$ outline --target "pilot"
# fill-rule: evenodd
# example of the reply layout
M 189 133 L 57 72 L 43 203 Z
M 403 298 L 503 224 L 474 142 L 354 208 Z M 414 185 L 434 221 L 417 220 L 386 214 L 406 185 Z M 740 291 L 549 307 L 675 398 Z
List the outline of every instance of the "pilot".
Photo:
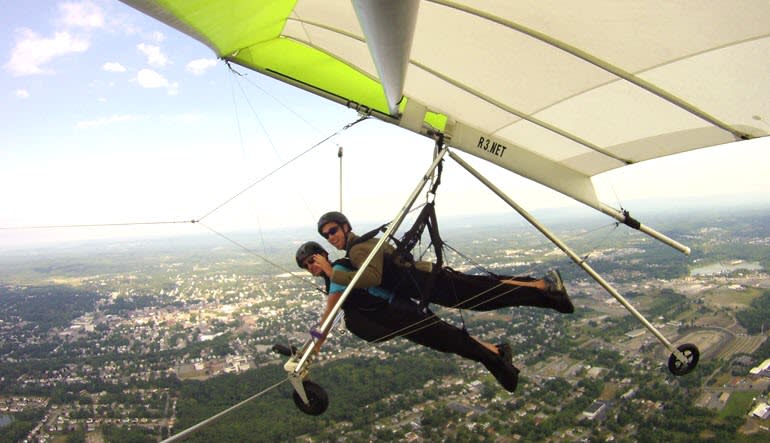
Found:
M 472 337 L 464 330 L 443 321 L 428 309 L 423 309 L 414 301 L 401 297 L 395 297 L 391 292 L 379 287 L 370 287 L 365 290 L 355 289 L 351 291 L 342 307 L 345 317 L 346 327 L 355 335 L 369 342 L 381 342 L 396 337 L 403 337 L 413 342 L 441 352 L 453 353 L 476 362 L 481 362 L 492 374 L 503 388 L 513 393 L 517 387 L 519 370 L 512 364 L 512 353 L 510 345 L 506 343 L 494 345 Z M 330 276 L 335 272 L 351 272 L 351 267 L 347 259 L 336 260 L 333 264 L 329 262 L 327 251 L 317 243 L 312 241 L 302 244 L 298 249 L 295 257 L 298 266 L 324 279 L 328 296 L 326 307 L 321 319 L 322 324 L 340 298 L 346 287 L 331 281 Z M 321 337 L 316 346 L 316 351 L 325 338 Z
M 517 306 L 530 306 L 553 309 L 561 313 L 574 313 L 574 308 L 558 270 L 550 270 L 544 278 L 476 275 L 463 274 L 448 267 L 436 269 L 432 263 L 419 261 L 411 263 L 396 263 L 393 257 L 394 248 L 386 243 L 375 255 L 356 283 L 355 288 L 383 287 L 401 297 L 423 300 L 443 306 L 480 311 L 485 311 Z M 377 237 L 361 241 L 352 231 L 350 222 L 344 214 L 335 211 L 324 214 L 317 223 L 318 231 L 332 246 L 345 252 L 353 270 L 335 270 L 330 277 L 334 284 L 348 285 L 377 242 Z

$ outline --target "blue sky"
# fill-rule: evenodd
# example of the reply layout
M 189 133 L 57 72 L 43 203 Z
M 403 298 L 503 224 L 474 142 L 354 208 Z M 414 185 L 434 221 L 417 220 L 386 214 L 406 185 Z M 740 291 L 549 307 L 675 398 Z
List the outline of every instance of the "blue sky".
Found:
M 357 118 L 352 111 L 250 72 L 244 77 L 232 74 L 206 46 L 116 1 L 0 1 L 2 47 L 0 77 L 0 191 L 0 227 L 186 220 L 202 217 L 260 177 Z M 339 208 L 339 162 L 336 155 L 338 146 L 345 147 L 343 209 L 355 219 L 386 220 L 393 216 L 430 162 L 430 141 L 376 121 L 366 121 L 344 132 L 215 212 L 205 220 L 217 229 L 311 225 L 322 212 Z M 719 148 L 712 148 L 637 165 L 595 179 L 600 196 L 609 203 L 645 198 L 739 195 L 770 203 L 769 142 L 765 139 Z M 457 167 L 447 169 L 439 205 L 446 214 L 501 213 L 508 208 Z M 573 205 L 571 201 L 507 172 L 473 159 L 474 164 L 529 209 Z M 115 234 L 113 229 L 0 231 L 0 248 L 31 237 L 61 239 Z M 199 231 L 200 227 L 185 225 L 164 228 L 164 232 L 183 233 Z M 126 228 L 119 234 L 132 235 L 142 228 Z

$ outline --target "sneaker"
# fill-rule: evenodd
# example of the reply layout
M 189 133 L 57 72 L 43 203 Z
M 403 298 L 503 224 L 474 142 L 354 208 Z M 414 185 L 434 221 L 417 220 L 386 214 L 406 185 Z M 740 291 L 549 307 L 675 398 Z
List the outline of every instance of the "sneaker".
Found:
M 499 354 L 494 354 L 490 351 L 490 357 L 488 361 L 482 362 L 487 369 L 491 372 L 501 386 L 509 392 L 514 392 L 517 388 L 519 371 L 512 363 L 512 352 L 510 347 L 506 342 L 497 346 Z
M 551 302 L 551 307 L 561 313 L 574 313 L 574 306 L 569 297 L 558 269 L 554 269 L 547 272 L 544 279 L 548 285 L 547 295 Z

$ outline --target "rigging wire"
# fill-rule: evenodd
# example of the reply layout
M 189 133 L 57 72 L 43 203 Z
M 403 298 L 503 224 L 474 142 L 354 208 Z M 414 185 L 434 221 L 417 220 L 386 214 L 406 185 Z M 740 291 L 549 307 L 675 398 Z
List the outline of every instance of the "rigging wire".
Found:
M 172 224 L 196 224 L 199 220 L 191 219 L 193 220 L 181 220 L 159 221 L 135 222 L 98 223 L 88 224 L 72 224 L 50 225 L 18 226 L 0 227 L 0 230 L 22 230 L 45 229 L 74 228 L 112 227 L 125 226 L 157 225 Z
M 325 293 L 325 290 L 318 286 L 311 280 L 296 274 L 282 266 L 270 260 L 230 237 L 216 230 L 204 223 L 198 221 L 199 225 L 207 229 L 216 235 L 224 239 L 248 253 L 253 255 L 274 267 L 288 274 L 292 277 L 299 280 L 308 285 L 324 293 Z
M 310 122 L 301 115 L 292 109 L 267 90 L 251 80 L 251 79 L 248 75 L 238 71 L 232 67 L 232 65 L 229 61 L 225 60 L 225 63 L 232 73 L 244 79 L 248 83 L 258 89 L 264 94 L 271 98 L 285 109 L 296 116 L 296 117 L 302 121 L 309 127 L 314 130 L 321 135 L 322 132 Z
M 371 345 L 383 342 L 399 336 L 402 333 L 406 331 L 415 332 L 422 330 L 440 322 L 445 321 L 434 314 L 432 317 L 429 317 L 406 326 L 398 330 L 385 335 L 372 341 L 367 343 Z M 501 282 L 497 285 L 472 296 L 465 301 L 449 307 L 444 307 L 447 309 L 457 309 L 461 310 L 468 309 L 472 309 L 486 302 L 491 301 L 508 294 L 521 288 L 521 286 L 511 285 L 511 289 L 488 299 L 480 302 L 476 304 L 461 308 L 460 305 L 476 299 L 489 292 L 505 284 Z M 412 329 L 412 328 L 428 321 L 430 322 L 417 329 Z
M 237 83 L 243 97 L 255 118 L 266 138 L 274 154 L 280 162 L 284 161 L 283 157 L 280 154 L 270 134 L 257 113 L 241 83 L 237 81 L 237 79 L 234 75 L 229 77 L 231 79 L 231 83 Z M 231 73 L 246 79 L 246 76 L 234 70 L 228 61 L 225 62 Z M 235 94 L 233 89 L 233 106 L 237 119 L 237 104 L 235 100 Z M 306 209 L 308 206 L 307 202 L 301 192 L 299 195 L 305 205 Z M 241 146 L 241 151 L 245 153 L 242 135 L 240 138 Z M 239 136 L 240 134 L 240 123 L 238 122 Z M 273 99 L 278 102 L 277 98 L 270 96 Z M 314 126 L 312 129 L 320 133 Z M 266 93 L 262 88 L 262 93 Z M 253 82 L 252 85 L 257 86 Z M 284 105 L 285 108 L 289 108 Z
M 283 161 L 283 159 L 279 153 L 277 148 L 273 140 L 251 102 L 251 101 L 240 83 L 236 82 L 247 104 L 251 110 L 261 129 L 267 138 L 268 142 L 277 158 L 281 161 Z
M 339 211 L 343 213 L 343 147 L 339 145 L 337 155 L 339 159 Z
M 0 226 L 0 230 L 29 230 L 44 229 L 77 228 L 112 227 L 127 226 L 159 225 L 180 224 L 194 224 L 199 223 L 204 219 L 239 197 L 247 191 L 313 150 L 330 139 L 338 135 L 353 126 L 369 118 L 369 116 L 363 115 L 357 119 L 345 125 L 333 133 L 308 148 L 304 151 L 258 179 L 251 184 L 206 213 L 198 219 L 182 220 L 143 221 L 125 222 L 99 223 L 71 224 L 33 225 L 11 226 Z
M 265 240 L 264 234 L 261 225 L 261 221 L 259 215 L 259 213 L 255 214 L 255 215 L 258 231 L 258 232 L 260 239 L 260 243 L 263 253 L 266 251 Z
M 288 381 L 288 377 L 279 382 L 261 391 L 229 408 L 222 411 L 176 434 L 175 434 L 164 440 L 160 443 L 170 443 L 184 438 L 202 428 L 209 425 L 223 417 L 259 397 L 276 388 L 282 384 Z
M 250 109 L 266 138 L 274 154 L 282 163 L 284 160 L 276 146 L 273 139 L 249 98 L 241 83 L 236 81 L 243 97 Z M 320 134 L 322 132 L 315 127 L 274 96 L 270 94 L 263 88 L 259 87 L 256 83 L 252 82 L 243 74 L 233 69 L 229 62 L 225 62 L 232 73 L 244 79 L 264 93 L 304 122 L 315 131 Z M 297 194 L 312 217 L 312 212 L 308 203 L 305 197 L 301 192 L 297 191 Z
M 212 423 L 249 402 L 259 397 L 276 388 L 290 379 L 286 378 L 281 381 L 221 412 L 188 428 L 177 434 L 176 433 L 160 443 L 170 443 L 183 438 Z M 416 332 L 427 328 L 444 320 L 434 314 L 434 316 L 415 322 L 403 328 L 385 335 L 362 345 L 357 346 L 359 349 L 381 343 L 399 336 L 404 332 L 409 331 L 409 333 Z M 466 300 L 466 302 L 472 300 L 481 296 L 487 292 L 495 289 L 505 283 L 501 283 L 496 286 L 481 292 Z M 500 294 L 490 299 L 490 301 L 519 289 L 519 286 L 513 286 L 510 290 Z M 341 311 L 328 331 L 331 331 L 338 326 L 342 316 Z M 482 301 L 475 305 L 468 307 L 469 310 L 487 301 Z M 430 322 L 417 329 L 413 328 L 427 322 Z M 460 304 L 446 308 L 448 309 L 457 308 Z M 315 346 L 314 342 L 310 346 Z
M 303 122 L 310 128 L 319 134 L 323 132 L 301 115 L 286 104 L 250 78 L 247 73 L 243 73 L 235 69 L 229 61 L 225 60 L 225 63 L 233 75 L 240 77 L 249 84 L 260 91 Z M 259 118 L 246 93 L 239 81 L 238 85 L 246 101 L 251 109 L 267 138 L 279 160 L 283 161 L 265 126 Z M 298 191 L 298 194 L 312 218 L 314 218 L 313 213 L 307 201 L 302 193 Z M 338 155 L 340 158 L 340 169 L 342 158 L 342 147 L 335 143 L 338 148 Z M 340 196 L 340 207 L 342 207 L 342 201 Z M 343 192 L 340 189 L 340 194 Z
M 246 155 L 244 147 L 243 135 L 239 117 L 236 99 L 235 92 L 233 84 L 233 77 L 228 77 L 230 80 L 230 84 L 231 96 L 235 118 L 237 130 L 238 130 L 239 142 L 241 148 L 241 152 L 244 159 L 245 160 Z
M 595 232 L 606 229 L 610 226 L 613 226 L 613 229 L 608 234 L 603 236 L 601 241 L 595 246 L 592 251 L 587 252 L 581 259 L 581 263 L 587 262 L 590 256 L 598 250 L 608 244 L 612 235 L 616 232 L 618 227 L 620 226 L 621 222 L 617 221 L 611 223 L 600 226 L 594 229 L 581 234 L 581 238 L 584 238 L 589 235 Z
M 356 120 L 347 124 L 340 129 L 311 146 L 304 151 L 284 163 L 255 181 L 208 212 L 198 219 L 199 222 L 206 218 L 234 200 L 255 186 L 281 170 L 287 166 L 310 152 L 330 139 L 353 126 L 369 118 L 370 117 L 365 115 L 360 117 Z
M 480 271 L 487 274 L 493 274 L 493 273 L 480 264 L 469 257 L 463 254 L 446 242 L 443 244 L 448 247 L 452 251 L 461 257 L 465 260 L 473 265 L 473 269 Z

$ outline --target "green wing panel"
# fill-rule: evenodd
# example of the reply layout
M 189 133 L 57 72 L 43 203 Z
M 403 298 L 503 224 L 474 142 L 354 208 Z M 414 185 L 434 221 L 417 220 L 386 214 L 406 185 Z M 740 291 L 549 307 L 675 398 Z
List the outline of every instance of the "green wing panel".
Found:
M 244 48 L 279 37 L 289 15 L 295 6 L 296 0 L 280 0 L 266 1 L 244 0 L 219 1 L 203 0 L 158 0 L 155 7 L 163 10 L 197 34 L 192 36 L 198 38 L 204 35 L 207 43 L 221 57 L 225 56 Z M 187 29 L 179 29 L 185 32 L 189 34 Z M 164 20 L 173 27 L 178 27 Z
M 298 41 L 281 36 L 286 23 L 298 0 L 228 0 L 224 1 L 206 0 L 124 0 L 124 2 L 209 46 L 219 57 L 274 76 L 291 79 L 295 84 L 308 90 L 336 96 L 343 102 L 350 101 L 388 115 L 388 109 L 382 85 L 370 76 L 324 51 Z
M 381 112 L 387 115 L 388 109 L 383 89 L 379 83 L 349 65 L 330 55 L 302 43 L 286 38 L 277 38 L 242 50 L 232 57 L 225 57 L 248 67 L 261 71 L 270 71 L 312 87 Z

